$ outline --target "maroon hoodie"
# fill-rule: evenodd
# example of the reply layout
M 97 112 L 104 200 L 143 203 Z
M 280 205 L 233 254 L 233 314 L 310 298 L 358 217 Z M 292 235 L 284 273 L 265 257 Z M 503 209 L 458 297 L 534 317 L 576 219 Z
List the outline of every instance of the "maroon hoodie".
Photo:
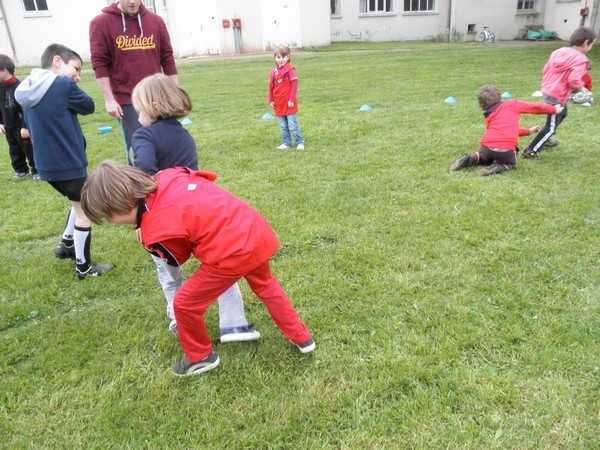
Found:
M 89 35 L 92 67 L 95 73 L 96 78 L 109 78 L 111 83 L 111 89 L 118 104 L 127 105 L 131 104 L 131 93 L 138 82 L 149 75 L 162 72 L 169 76 L 177 74 L 170 38 L 165 24 L 162 18 L 156 14 L 148 10 L 141 4 L 136 16 L 130 16 L 122 12 L 115 2 L 109 6 L 102 9 L 102 13 L 94 18 L 90 24 Z

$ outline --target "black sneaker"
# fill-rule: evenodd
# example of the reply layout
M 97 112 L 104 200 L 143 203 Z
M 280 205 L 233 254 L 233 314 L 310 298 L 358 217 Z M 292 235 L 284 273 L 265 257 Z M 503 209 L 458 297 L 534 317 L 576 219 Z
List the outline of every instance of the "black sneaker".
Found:
M 172 366 L 172 372 L 177 376 L 184 376 L 197 375 L 213 369 L 218 366 L 220 360 L 217 354 L 214 352 L 208 356 L 201 360 L 195 363 L 190 363 L 185 354 L 179 362 Z
M 74 245 L 68 246 L 62 241 L 60 241 L 57 245 L 55 249 L 54 253 L 57 258 L 64 259 L 71 259 L 75 260 L 75 249 Z
M 486 166 L 480 167 L 474 172 L 478 175 L 483 176 L 488 176 L 493 174 L 497 174 L 507 170 L 505 166 L 501 164 L 497 163 L 493 163 L 493 164 Z
M 522 151 L 521 155 L 525 158 L 530 159 L 541 159 L 541 157 L 538 153 L 526 148 L 526 149 Z
M 458 158 L 450 164 L 448 170 L 450 173 L 458 171 L 463 169 L 467 167 L 470 159 L 470 155 L 466 154 L 463 154 Z
M 307 353 L 312 352 L 315 348 L 315 344 L 312 338 L 312 337 L 308 339 L 308 340 L 301 344 L 296 344 L 301 353 Z
M 97 276 L 101 276 L 103 273 L 114 269 L 114 264 L 103 264 L 92 262 L 86 271 L 82 271 L 78 268 L 75 270 L 77 277 L 81 280 L 89 276 L 95 277 Z
M 545 148 L 551 148 L 555 147 L 559 145 L 558 141 L 554 140 L 549 140 L 542 146 Z

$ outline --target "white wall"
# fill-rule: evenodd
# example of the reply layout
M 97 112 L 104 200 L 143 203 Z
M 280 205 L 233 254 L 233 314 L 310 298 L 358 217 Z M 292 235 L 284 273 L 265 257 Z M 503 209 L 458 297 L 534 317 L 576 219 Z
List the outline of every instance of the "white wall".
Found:
M 494 31 L 497 40 L 512 40 L 518 38 L 519 30 L 525 29 L 530 25 L 541 24 L 544 16 L 543 5 L 543 0 L 540 4 L 542 10 L 532 14 L 517 13 L 517 0 L 456 0 L 456 6 L 457 12 L 454 27 L 461 37 L 463 41 L 468 41 L 475 40 L 480 32 L 483 30 L 483 26 L 489 26 L 492 31 Z M 475 25 L 475 33 L 468 33 L 468 25 Z
M 585 6 L 585 1 L 561 3 L 558 3 L 554 0 L 548 0 L 546 6 L 546 19 L 544 24 L 547 31 L 556 31 L 560 39 L 568 40 L 575 29 L 580 26 L 581 16 L 579 15 L 580 9 Z M 590 25 L 589 16 L 585 23 L 585 27 Z M 593 1 L 588 1 L 588 6 L 591 8 Z
M 438 8 L 436 12 L 418 13 L 403 13 L 403 0 L 395 0 L 396 12 L 376 15 L 359 13 L 359 0 L 342 0 L 340 16 L 331 20 L 331 41 L 391 41 L 414 40 L 433 40 L 445 35 L 448 23 L 448 6 L 449 0 L 437 0 Z
M 162 16 L 169 30 L 176 58 L 210 54 L 231 54 L 235 52 L 233 28 L 223 28 L 222 19 L 242 18 L 240 53 L 261 52 L 280 44 L 285 44 L 293 47 L 330 45 L 329 1 L 323 0 L 155 0 L 156 13 Z M 111 0 L 86 0 L 77 2 L 72 0 L 48 0 L 49 12 L 40 14 L 25 14 L 22 0 L 2 0 L 7 18 L 0 18 L 0 52 L 12 56 L 18 66 L 39 66 L 41 53 L 50 43 L 61 43 L 78 52 L 85 61 L 89 61 L 89 23 Z M 16 50 L 16 58 L 12 51 L 6 30 L 6 22 L 10 27 Z
M 47 13 L 33 14 L 24 12 L 22 0 L 2 0 L 6 16 L 0 23 L 0 52 L 15 58 L 17 66 L 39 66 L 41 54 L 48 45 L 54 43 L 61 43 L 71 48 L 81 55 L 84 60 L 89 60 L 89 21 L 107 4 L 105 0 L 88 0 L 77 2 L 60 0 L 48 1 L 51 11 Z M 16 56 L 12 54 L 9 41 L 6 35 L 6 19 L 8 21 L 16 50 Z

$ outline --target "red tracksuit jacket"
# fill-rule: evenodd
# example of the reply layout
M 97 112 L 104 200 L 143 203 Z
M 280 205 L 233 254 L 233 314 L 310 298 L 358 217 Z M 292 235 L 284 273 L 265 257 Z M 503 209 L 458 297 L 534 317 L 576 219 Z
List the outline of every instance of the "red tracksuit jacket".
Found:
M 157 174 L 158 182 L 158 189 L 147 197 L 145 206 L 147 211 L 142 214 L 141 220 L 142 240 L 145 247 L 150 251 L 158 252 L 165 259 L 174 258 L 180 266 L 193 254 L 209 272 L 223 276 L 240 277 L 269 259 L 279 249 L 279 243 L 269 224 L 259 213 L 246 203 L 213 183 L 216 178 L 216 174 L 204 171 L 194 171 L 184 168 L 165 169 Z

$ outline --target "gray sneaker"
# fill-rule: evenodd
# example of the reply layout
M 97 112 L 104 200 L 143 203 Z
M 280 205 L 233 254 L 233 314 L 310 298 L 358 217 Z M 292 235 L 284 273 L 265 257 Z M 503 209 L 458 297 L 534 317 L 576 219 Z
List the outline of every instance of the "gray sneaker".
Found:
M 247 326 L 231 328 L 225 328 L 220 330 L 221 335 L 220 338 L 221 343 L 243 342 L 256 340 L 261 337 L 260 332 L 253 330 L 254 326 L 254 322 L 247 325 Z
M 14 176 L 11 178 L 14 180 L 20 179 L 25 177 L 29 175 L 31 173 L 28 171 L 26 172 L 15 172 Z
M 190 362 L 184 354 L 183 358 L 179 362 L 172 366 L 172 372 L 177 376 L 184 376 L 197 375 L 213 369 L 218 366 L 220 360 L 218 356 L 214 351 L 210 355 L 195 363 Z
M 312 352 L 315 348 L 315 344 L 312 338 L 312 337 L 305 341 L 306 342 L 300 344 L 296 344 L 297 348 L 299 349 L 301 353 L 307 353 Z
M 90 276 L 94 277 L 101 276 L 103 273 L 114 269 L 114 264 L 102 264 L 93 262 L 89 265 L 88 270 L 82 271 L 77 267 L 75 271 L 77 276 L 80 280 L 86 279 L 85 278 Z

